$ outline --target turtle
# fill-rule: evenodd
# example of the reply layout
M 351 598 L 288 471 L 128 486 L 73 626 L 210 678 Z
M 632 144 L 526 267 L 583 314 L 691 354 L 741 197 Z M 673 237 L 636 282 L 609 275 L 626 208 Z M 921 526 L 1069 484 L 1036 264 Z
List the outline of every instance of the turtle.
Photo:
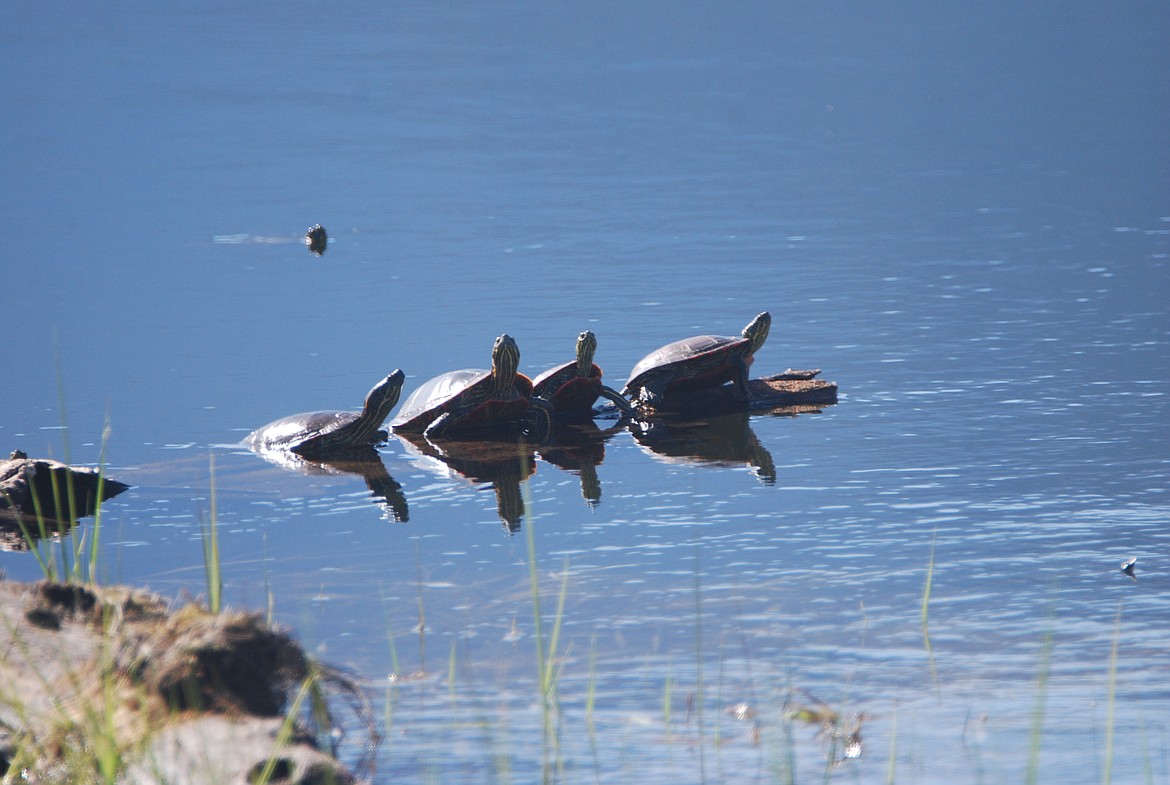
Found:
M 621 394 L 649 408 L 661 408 L 671 393 L 688 389 L 719 386 L 731 380 L 745 402 L 753 397 L 748 387 L 748 369 L 756 352 L 762 347 L 770 331 L 771 315 L 765 311 L 756 316 L 743 330 L 739 337 L 704 335 L 691 337 L 668 344 L 650 353 L 635 365 Z
M 316 224 L 308 229 L 303 239 L 304 244 L 307 246 L 310 252 L 317 256 L 321 256 L 327 250 L 328 240 L 328 236 L 324 227 L 320 224 Z
M 515 430 L 546 433 L 551 425 L 552 407 L 547 401 L 533 396 L 533 383 L 528 377 L 518 372 L 520 353 L 515 341 L 509 334 L 501 334 L 493 345 L 491 370 L 469 369 L 448 372 L 432 378 L 411 393 L 390 425 L 395 432 L 423 433 L 428 437 L 448 437 L 456 433 Z
M 381 426 L 399 399 L 406 375 L 397 369 L 377 384 L 367 393 L 362 411 L 317 411 L 292 415 L 272 422 L 252 432 L 244 441 L 252 449 L 260 451 L 284 450 L 304 457 L 314 457 L 361 447 L 368 447 L 385 439 L 388 433 Z
M 637 413 L 621 394 L 601 382 L 602 370 L 593 362 L 598 340 L 590 330 L 579 333 L 576 346 L 576 359 L 545 371 L 534 380 L 534 394 L 551 403 L 558 419 L 569 420 L 582 420 L 591 418 L 593 413 L 592 407 L 600 396 L 612 402 L 623 415 L 632 417 Z

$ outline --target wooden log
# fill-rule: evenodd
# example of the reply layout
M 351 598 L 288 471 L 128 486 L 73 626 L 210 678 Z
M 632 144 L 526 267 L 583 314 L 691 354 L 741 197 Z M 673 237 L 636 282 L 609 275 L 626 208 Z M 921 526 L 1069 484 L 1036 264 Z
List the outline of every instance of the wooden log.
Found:
M 815 378 L 821 373 L 820 369 L 800 370 L 787 369 L 783 372 L 750 380 L 748 384 L 752 395 L 751 402 L 742 401 L 731 384 L 671 394 L 662 408 L 653 409 L 642 405 L 642 413 L 650 416 L 688 416 L 713 415 L 747 411 L 754 413 L 795 413 L 799 411 L 815 411 L 824 406 L 837 404 L 838 383 Z
M 91 515 L 100 503 L 128 489 L 129 485 L 107 478 L 99 483 L 99 473 L 96 469 L 71 467 L 52 459 L 30 459 L 21 451 L 14 451 L 9 459 L 0 461 L 0 512 L 16 513 L 32 517 L 40 515 L 46 520 L 63 521 Z M 99 484 L 102 485 L 99 499 Z
M 107 478 L 101 479 L 97 469 L 71 467 L 51 459 L 30 459 L 21 451 L 14 451 L 8 460 L 0 460 L 0 550 L 20 551 L 29 549 L 29 538 L 52 537 L 73 527 L 79 519 L 93 514 L 101 502 L 123 492 L 131 486 Z

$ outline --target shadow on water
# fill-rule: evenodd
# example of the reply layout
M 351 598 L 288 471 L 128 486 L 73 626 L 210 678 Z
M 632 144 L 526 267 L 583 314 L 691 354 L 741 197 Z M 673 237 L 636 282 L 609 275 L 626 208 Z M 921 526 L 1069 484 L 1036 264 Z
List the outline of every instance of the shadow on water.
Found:
M 658 415 L 645 419 L 607 423 L 604 427 L 594 420 L 560 424 L 553 429 L 547 440 L 537 446 L 523 439 L 448 439 L 398 432 L 394 434 L 417 465 L 431 473 L 492 486 L 497 502 L 497 514 L 508 533 L 520 531 L 525 512 L 521 484 L 536 472 L 537 455 L 545 463 L 579 477 L 582 500 L 592 509 L 601 504 L 602 488 L 597 468 L 605 459 L 607 442 L 628 430 L 637 446 L 656 460 L 670 464 L 712 467 L 748 466 L 765 485 L 775 485 L 777 474 L 774 459 L 750 426 L 752 416 L 791 416 L 822 411 L 817 406 L 789 406 L 701 418 Z M 250 450 L 268 462 L 288 471 L 310 476 L 356 475 L 364 481 L 375 503 L 395 522 L 408 522 L 409 510 L 404 489 L 388 472 L 380 453 L 373 447 L 352 448 L 334 453 L 327 458 L 306 458 L 284 449 L 268 449 L 252 446 Z
M 664 419 L 636 422 L 629 427 L 636 442 L 651 456 L 665 463 L 725 467 L 745 465 L 750 466 L 758 478 L 766 485 L 773 485 L 777 478 L 775 463 L 769 450 L 761 443 L 750 425 L 750 415 L 745 412 L 700 420 L 686 419 Z
M 603 429 L 592 419 L 583 422 L 560 425 L 554 429 L 548 443 L 540 447 L 539 453 L 542 460 L 563 470 L 578 475 L 580 479 L 582 497 L 591 509 L 600 503 L 602 494 L 600 480 L 596 469 L 605 459 L 605 443 L 626 428 L 622 425 L 612 425 Z
M 458 476 L 476 484 L 491 483 L 496 496 L 498 515 L 507 531 L 512 534 L 520 529 L 524 513 L 524 506 L 520 483 L 535 473 L 535 450 L 523 440 L 513 441 L 430 439 L 421 434 L 395 433 L 410 455 L 414 456 L 418 465 L 440 476 Z
M 605 459 L 607 441 L 628 430 L 636 443 L 657 460 L 693 466 L 718 467 L 750 466 L 764 485 L 774 485 L 777 477 L 775 461 L 750 426 L 751 412 L 744 412 L 702 419 L 688 419 L 664 417 L 613 424 L 603 428 L 594 420 L 556 426 L 547 441 L 537 446 L 522 440 L 462 440 L 429 438 L 421 434 L 395 434 L 421 467 L 443 476 L 455 475 L 476 484 L 490 483 L 496 495 L 498 515 L 508 533 L 520 530 L 525 512 L 520 484 L 535 473 L 537 455 L 546 463 L 579 477 L 582 498 L 591 509 L 599 505 L 603 494 L 597 468 Z M 787 407 L 755 413 L 759 415 L 788 416 L 821 411 L 816 407 Z
M 379 453 L 372 447 L 358 447 L 337 452 L 326 458 L 306 458 L 283 449 L 253 449 L 255 453 L 269 462 L 286 470 L 312 476 L 356 475 L 364 481 L 374 501 L 394 522 L 407 522 L 409 518 L 408 504 L 401 485 L 389 474 Z

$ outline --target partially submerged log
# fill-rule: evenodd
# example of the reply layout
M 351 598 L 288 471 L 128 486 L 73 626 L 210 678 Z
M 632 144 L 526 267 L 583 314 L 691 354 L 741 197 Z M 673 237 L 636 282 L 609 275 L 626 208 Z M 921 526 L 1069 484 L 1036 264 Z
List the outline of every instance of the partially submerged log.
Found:
M 192 605 L 172 612 L 165 599 L 126 588 L 53 583 L 21 584 L 0 582 L 0 777 L 10 766 L 28 770 L 36 782 L 70 782 L 91 779 L 97 751 L 106 751 L 119 765 L 121 782 L 244 785 L 254 781 L 272 758 L 281 783 L 354 782 L 354 775 L 331 756 L 317 749 L 310 734 L 299 728 L 282 747 L 277 744 L 289 695 L 315 671 L 302 649 L 283 631 L 266 625 L 258 615 L 239 613 L 213 614 Z
M 101 502 L 118 495 L 131 486 L 103 477 L 96 469 L 71 467 L 50 459 L 30 459 L 23 452 L 13 451 L 8 460 L 0 460 L 0 550 L 28 550 L 31 538 L 51 537 L 69 529 L 81 518 L 94 514 Z
M 650 415 L 677 416 L 705 416 L 747 411 L 754 413 L 774 413 L 779 414 L 818 410 L 823 406 L 836 404 L 838 387 L 836 382 L 817 379 L 821 369 L 803 370 L 789 369 L 781 373 L 750 380 L 748 385 L 753 397 L 749 403 L 741 400 L 733 386 L 729 384 L 720 387 L 706 388 L 671 394 L 662 408 L 654 409 L 643 408 L 643 412 Z
M 100 503 L 127 490 L 131 486 L 102 476 L 97 469 L 72 467 L 51 459 L 30 459 L 22 452 L 14 450 L 9 459 L 0 461 L 0 513 L 14 518 L 17 513 L 32 519 L 39 515 L 46 520 L 65 522 L 93 514 Z

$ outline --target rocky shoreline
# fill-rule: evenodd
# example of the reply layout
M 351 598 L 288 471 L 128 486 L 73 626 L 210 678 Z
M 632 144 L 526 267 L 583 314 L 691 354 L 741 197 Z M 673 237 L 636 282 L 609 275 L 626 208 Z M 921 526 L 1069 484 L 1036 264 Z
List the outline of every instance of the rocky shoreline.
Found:
M 242 785 L 259 782 L 267 769 L 270 783 L 356 783 L 357 775 L 317 746 L 312 730 L 298 722 L 285 722 L 294 695 L 310 683 L 341 685 L 354 696 L 356 689 L 312 662 L 285 631 L 264 622 L 258 615 L 239 612 L 212 613 L 192 603 L 176 609 L 166 599 L 135 589 L 49 582 L 15 583 L 0 581 L 0 777 L 14 773 L 25 781 L 46 783 L 112 780 L 103 766 L 115 769 L 119 781 L 139 785 Z

